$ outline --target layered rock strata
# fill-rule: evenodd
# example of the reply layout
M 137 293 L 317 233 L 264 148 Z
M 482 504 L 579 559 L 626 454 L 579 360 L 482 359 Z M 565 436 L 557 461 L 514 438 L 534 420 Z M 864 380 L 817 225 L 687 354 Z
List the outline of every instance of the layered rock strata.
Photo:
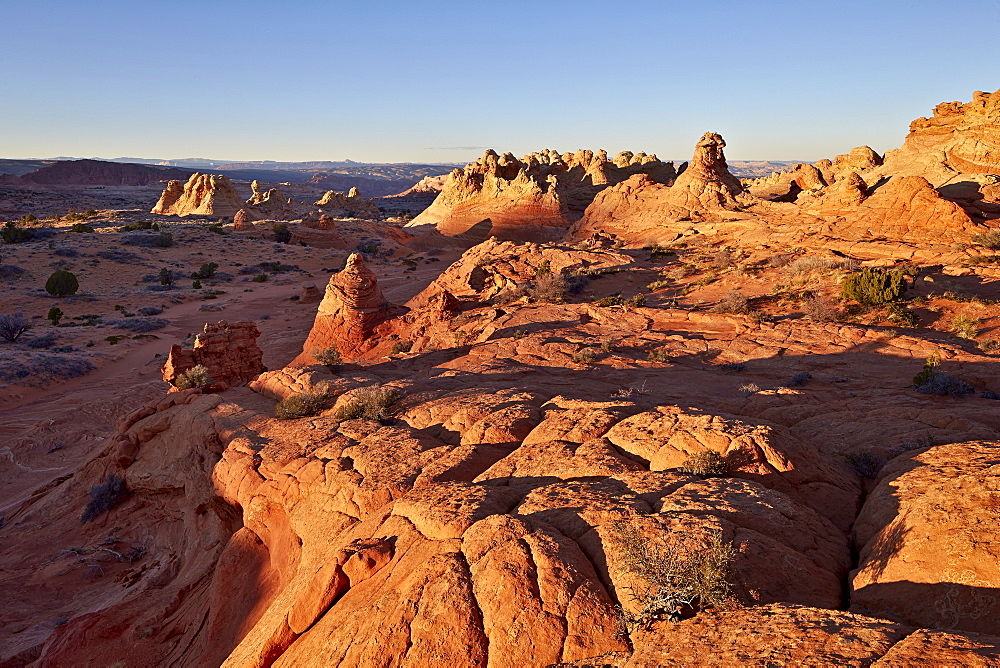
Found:
M 222 389 L 244 384 L 267 370 L 262 361 L 263 356 L 256 340 L 261 334 L 254 323 L 245 321 L 231 323 L 220 321 L 216 324 L 205 323 L 204 331 L 196 336 L 191 350 L 175 344 L 171 346 L 163 371 L 163 380 L 173 384 L 179 375 L 198 365 L 208 368 L 214 387 Z
M 197 215 L 233 216 L 245 206 L 228 177 L 221 175 L 194 173 L 183 186 L 179 181 L 170 181 L 165 188 L 159 200 L 151 212 L 157 214 L 182 216 Z

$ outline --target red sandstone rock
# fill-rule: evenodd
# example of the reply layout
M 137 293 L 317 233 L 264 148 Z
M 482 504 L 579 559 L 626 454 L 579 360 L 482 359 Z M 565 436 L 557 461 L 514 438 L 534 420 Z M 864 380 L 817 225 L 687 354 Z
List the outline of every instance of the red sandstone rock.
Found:
M 233 222 L 234 224 L 234 229 L 241 231 L 247 231 L 255 229 L 255 227 L 249 219 L 246 209 L 240 209 L 234 216 Z
M 157 204 L 152 208 L 152 213 L 183 216 L 198 215 L 233 216 L 245 205 L 227 176 L 194 173 L 183 186 L 177 181 L 170 181 Z
M 223 388 L 244 384 L 266 370 L 262 362 L 262 353 L 255 340 L 261 335 L 253 322 L 238 322 L 230 324 L 221 320 L 217 325 L 205 324 L 204 332 L 196 336 L 191 350 L 185 350 L 179 345 L 172 345 L 166 362 L 163 368 L 163 380 L 173 383 L 179 375 L 198 365 L 202 365 L 208 368 L 213 384 Z

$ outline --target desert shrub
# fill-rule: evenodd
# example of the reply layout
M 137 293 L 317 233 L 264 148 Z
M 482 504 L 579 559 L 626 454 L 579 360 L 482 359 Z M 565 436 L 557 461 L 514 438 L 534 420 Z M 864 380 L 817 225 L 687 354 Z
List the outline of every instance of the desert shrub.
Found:
M 672 622 L 681 620 L 681 611 L 686 608 L 698 611 L 710 608 L 726 608 L 732 606 L 733 598 L 731 580 L 734 575 L 735 549 L 723 540 L 721 531 L 713 531 L 706 542 L 695 546 L 685 533 L 671 531 L 649 538 L 621 522 L 614 525 L 615 534 L 614 539 L 620 547 L 624 567 L 646 584 L 629 590 L 632 597 L 641 607 L 637 616 L 628 620 L 632 626 L 644 627 L 662 618 Z
M 648 361 L 666 363 L 672 361 L 670 350 L 663 348 L 650 351 L 647 356 Z
M 599 307 L 607 307 L 624 305 L 625 301 L 620 292 L 614 294 L 597 300 L 593 304 Z
M 221 235 L 226 235 L 227 233 L 223 226 L 223 223 L 217 222 L 212 224 L 208 225 L 207 229 L 209 232 Z
M 110 320 L 107 324 L 118 329 L 122 329 L 134 332 L 148 332 L 157 330 L 167 326 L 169 324 L 169 320 L 163 318 L 143 317 L 127 317 Z
M 584 274 L 574 272 L 563 276 L 567 286 L 567 292 L 570 294 L 579 294 L 586 288 L 589 283 L 589 277 Z
M 540 278 L 552 274 L 550 261 L 548 259 L 544 259 L 536 268 L 536 273 L 535 271 L 536 278 Z
M 746 363 L 742 362 L 726 362 L 719 365 L 720 369 L 727 372 L 734 372 L 736 373 L 744 371 L 746 368 Z
M 192 284 L 192 288 L 197 290 L 202 288 L 202 285 L 200 281 L 201 280 L 195 279 Z
M 839 312 L 835 305 L 829 300 L 821 296 L 817 295 L 809 298 L 803 303 L 803 311 L 806 316 L 813 320 L 820 322 L 829 322 L 834 321 L 839 317 Z
M 279 223 L 272 224 L 272 230 L 275 242 L 284 243 L 290 243 L 292 235 L 287 223 Z
M 341 420 L 355 419 L 378 420 L 385 420 L 388 416 L 388 408 L 403 395 L 397 388 L 387 388 L 372 386 L 358 389 L 354 393 L 351 399 L 337 410 L 335 418 Z
M 46 316 L 48 320 L 52 321 L 53 326 L 58 326 L 60 321 L 64 314 L 62 310 L 56 306 L 52 306 L 49 310 Z
M 549 272 L 540 274 L 529 289 L 528 296 L 532 301 L 548 303 L 562 303 L 565 299 L 568 288 L 567 282 L 562 276 Z
M 494 305 L 504 305 L 512 303 L 519 300 L 528 295 L 528 286 L 517 285 L 512 287 L 506 288 L 494 296 L 490 302 Z
M 77 256 L 80 254 L 76 248 L 67 246 L 62 247 L 58 247 L 53 250 L 54 255 L 62 257 L 72 258 Z
M 615 342 L 610 339 L 606 339 L 601 342 L 600 347 L 602 351 L 606 353 L 610 353 L 615 352 L 616 349 Z
M 740 386 L 738 393 L 740 396 L 747 397 L 757 393 L 761 391 L 761 388 L 757 384 L 753 383 L 748 383 Z
M 898 303 L 891 303 L 886 307 L 887 319 L 892 323 L 907 327 L 916 327 L 919 323 L 919 318 L 917 314 L 902 304 Z
M 253 282 L 262 283 L 268 281 L 268 274 L 264 273 L 261 273 L 256 275 L 251 279 Z
M 49 333 L 29 338 L 26 343 L 30 348 L 37 349 L 48 349 L 54 344 L 57 338 L 56 334 L 52 333 Z
M 1000 231 L 991 231 L 984 233 L 978 234 L 971 236 L 971 241 L 975 244 L 983 246 L 995 250 L 1000 250 Z
M 731 267 L 734 261 L 734 255 L 729 249 L 723 249 L 715 254 L 712 264 L 715 269 L 725 269 Z
M 917 391 L 923 394 L 946 396 L 965 397 L 975 392 L 968 384 L 946 373 L 940 372 L 936 372 L 924 383 L 916 387 Z
M 26 356 L 22 353 L 14 355 L 0 355 L 0 381 L 13 382 L 28 379 L 33 382 L 40 383 L 48 381 L 69 379 L 81 376 L 93 371 L 95 367 L 88 359 L 46 351 L 32 353 Z
M 154 241 L 156 247 L 165 248 L 173 246 L 174 241 L 173 236 L 170 232 L 165 231 L 161 231 L 155 238 L 155 243 Z
M 680 468 L 681 472 L 699 476 L 703 478 L 722 476 L 729 472 L 728 466 L 724 459 L 717 452 L 710 450 L 695 453 L 683 462 Z
M 134 253 L 118 249 L 108 249 L 99 251 L 95 253 L 96 256 L 119 264 L 137 264 L 141 262 L 142 258 Z
M 381 242 L 377 240 L 365 240 L 356 245 L 356 249 L 363 254 L 368 255 L 377 255 L 381 249 Z
M 964 314 L 960 314 L 955 316 L 952 320 L 950 327 L 951 331 L 961 338 L 970 339 L 975 339 L 979 332 L 978 328 L 980 324 L 980 320 L 968 316 Z
M 873 452 L 866 450 L 851 452 L 846 455 L 847 460 L 858 474 L 866 478 L 873 479 L 877 477 L 880 470 L 885 463 L 884 459 Z
M 76 277 L 73 273 L 62 270 L 57 270 L 50 276 L 45 285 L 46 292 L 53 296 L 60 297 L 75 294 L 79 288 L 79 283 Z
M 58 235 L 58 231 L 50 227 L 38 227 L 33 230 L 33 235 L 32 240 L 37 241 L 50 239 Z
M 135 223 L 121 226 L 116 230 L 120 233 L 141 230 L 152 230 L 156 224 L 150 221 L 142 221 Z M 158 224 L 155 228 L 158 229 Z
M 288 397 L 278 402 L 275 406 L 275 418 L 284 420 L 315 416 L 327 407 L 332 397 L 332 392 L 326 382 L 320 382 L 312 390 Z
M 985 399 L 996 400 L 1000 400 L 1000 393 L 993 391 L 985 390 L 981 393 L 980 397 Z
M 314 358 L 320 363 L 329 367 L 333 367 L 342 364 L 342 358 L 336 346 L 332 346 L 321 350 L 314 350 L 313 353 Z
M 663 289 L 670 286 L 670 281 L 666 280 L 658 280 L 648 284 L 647 289 L 654 292 Z
M 0 315 L 0 338 L 4 341 L 12 343 L 17 341 L 22 335 L 30 329 L 31 325 L 30 320 L 21 313 L 17 312 L 12 314 L 4 314 Z
M 18 278 L 26 273 L 24 269 L 16 265 L 4 264 L 0 264 L 0 279 L 5 279 Z
M 0 231 L 0 237 L 6 243 L 10 244 L 21 243 L 29 241 L 34 237 L 34 229 L 21 227 L 17 222 L 12 221 L 8 221 Z
M 158 307 L 152 306 L 139 307 L 138 311 L 141 315 L 146 316 L 150 316 L 157 315 L 163 312 L 163 309 Z
M 831 258 L 815 257 L 802 257 L 787 263 L 784 267 L 787 272 L 793 275 L 799 275 L 809 273 L 815 271 L 827 271 L 837 269 L 841 269 L 853 271 L 857 269 L 859 265 L 856 261 L 848 259 L 844 260 L 836 260 Z
M 84 509 L 80 519 L 82 523 L 90 522 L 120 503 L 128 494 L 124 479 L 114 474 L 109 474 L 104 482 L 91 487 L 88 493 L 90 498 Z
M 83 223 L 75 223 L 69 228 L 71 232 L 80 233 L 94 233 L 96 229 Z
M 199 364 L 180 374 L 173 381 L 174 386 L 180 389 L 202 388 L 207 386 L 214 381 L 207 367 Z
M 646 296 L 642 294 L 637 294 L 629 298 L 624 301 L 624 305 L 635 307 L 640 307 L 645 306 L 646 302 Z
M 202 264 L 198 271 L 192 273 L 190 278 L 197 279 L 207 279 L 214 276 L 218 267 L 218 264 L 214 262 L 211 262 Z
M 1000 341 L 993 339 L 985 339 L 977 342 L 977 348 L 984 352 L 994 352 L 1000 349 Z
M 800 372 L 795 374 L 789 382 L 789 387 L 796 387 L 804 385 L 812 378 L 811 374 L 808 372 Z
M 169 286 L 173 284 L 174 280 L 174 273 L 171 269 L 167 268 L 162 268 L 157 276 L 160 284 L 164 286 Z
M 720 302 L 710 310 L 715 313 L 746 314 L 749 310 L 749 299 L 737 290 L 732 290 L 726 294 Z
M 163 235 L 171 236 L 170 233 L 164 232 L 157 234 L 142 232 L 125 233 L 120 240 L 123 245 L 149 248 L 162 247 L 160 244 L 160 237 Z
M 865 267 L 858 273 L 848 276 L 841 285 L 841 298 L 853 300 L 866 305 L 880 305 L 898 301 L 903 298 L 907 287 L 903 273 L 899 271 L 889 271 L 875 267 Z
M 674 249 L 655 243 L 643 249 L 649 252 L 648 260 L 653 261 L 661 257 L 665 257 L 674 254 Z
M 396 354 L 403 353 L 408 353 L 412 348 L 414 342 L 406 340 L 408 341 L 398 341 L 394 343 L 392 349 L 392 353 Z
M 596 360 L 597 356 L 594 350 L 590 348 L 583 348 L 572 355 L 573 362 L 581 364 L 589 364 Z

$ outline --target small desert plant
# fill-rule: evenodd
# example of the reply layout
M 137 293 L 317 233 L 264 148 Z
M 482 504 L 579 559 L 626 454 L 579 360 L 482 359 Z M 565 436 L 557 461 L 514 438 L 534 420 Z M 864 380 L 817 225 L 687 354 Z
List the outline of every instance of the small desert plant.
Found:
M 993 339 L 985 339 L 978 342 L 977 346 L 981 351 L 986 352 L 992 352 L 997 351 L 1000 347 L 1000 341 Z
M 49 309 L 46 318 L 52 322 L 53 326 L 58 326 L 60 321 L 64 314 L 60 308 L 54 306 Z
M 213 382 L 209 369 L 203 365 L 199 364 L 180 374 L 176 377 L 173 383 L 175 387 L 181 389 L 204 388 Z
M 964 314 L 954 316 L 949 329 L 960 338 L 970 339 L 975 339 L 979 332 L 978 328 L 980 324 L 980 320 L 968 316 Z
M 880 305 L 898 301 L 903 298 L 907 287 L 903 271 L 889 271 L 876 267 L 865 267 L 858 273 L 848 276 L 841 285 L 841 298 L 849 299 L 865 305 Z
M 647 356 L 648 361 L 664 363 L 670 362 L 672 358 L 670 351 L 664 348 L 651 350 Z
M 593 302 L 594 306 L 603 307 L 619 306 L 625 304 L 625 299 L 622 297 L 620 291 L 614 294 L 597 300 Z
M 744 397 L 748 397 L 761 391 L 761 388 L 757 384 L 753 383 L 748 383 L 741 386 L 738 392 L 740 396 Z
M 70 231 L 77 233 L 93 233 L 95 232 L 94 228 L 83 223 L 75 223 L 70 227 Z
M 173 246 L 173 235 L 169 232 L 165 231 L 161 231 L 154 239 L 154 243 L 156 247 L 165 248 Z
M 973 393 L 973 389 L 966 383 L 940 370 L 941 358 L 939 353 L 935 352 L 926 359 L 922 370 L 913 378 L 913 384 L 918 392 L 925 394 L 947 396 L 963 397 Z
M 681 472 L 699 476 L 703 478 L 722 476 L 729 472 L 728 466 L 724 459 L 717 452 L 710 450 L 696 453 L 685 460 L 680 468 Z
M 883 458 L 868 450 L 862 450 L 849 453 L 846 456 L 847 460 L 858 474 L 866 478 L 872 479 L 876 478 L 880 470 L 885 463 Z
M 288 397 L 278 402 L 275 406 L 275 418 L 283 420 L 295 419 L 314 416 L 327 407 L 332 397 L 332 391 L 327 383 L 321 382 L 314 386 L 312 390 Z
M 292 236 L 291 231 L 286 223 L 279 223 L 281 222 L 272 224 L 272 231 L 274 235 L 274 240 L 280 243 L 290 243 Z
M 321 350 L 314 350 L 313 353 L 314 358 L 320 363 L 328 367 L 336 367 L 342 363 L 342 359 L 338 349 L 336 346 L 331 346 Z
M 215 275 L 215 274 L 219 264 L 212 262 L 202 264 L 198 271 L 192 273 L 190 278 L 197 279 L 208 279 Z
M 497 294 L 492 298 L 491 303 L 495 305 L 506 305 L 519 300 L 527 296 L 528 292 L 527 287 L 518 285 L 512 287 L 506 288 Z
M 593 349 L 589 348 L 583 348 L 572 355 L 572 361 L 581 364 L 589 364 L 595 361 L 597 357 L 597 355 Z
M 749 309 L 749 299 L 737 290 L 732 290 L 714 307 L 710 310 L 714 313 L 721 313 L 740 314 L 747 313 Z
M 806 316 L 815 321 L 822 322 L 828 322 L 835 321 L 839 315 L 838 310 L 831 301 L 824 297 L 817 295 L 807 299 L 803 305 L 803 311 Z
M 1000 249 L 1000 231 L 991 231 L 984 233 L 978 234 L 971 236 L 971 241 L 975 244 L 983 246 L 995 250 Z
M 637 294 L 629 298 L 624 301 L 624 305 L 635 307 L 640 307 L 645 306 L 646 302 L 646 296 L 642 294 Z
M 661 257 L 672 255 L 675 252 L 672 248 L 655 243 L 645 248 L 649 254 L 648 260 L 653 261 Z
M 0 237 L 5 243 L 12 244 L 30 241 L 34 235 L 34 230 L 21 227 L 19 223 L 12 221 L 8 221 L 0 231 Z
M 334 415 L 337 420 L 361 419 L 382 421 L 388 418 L 388 410 L 391 405 L 402 396 L 401 391 L 395 388 L 388 388 L 372 386 L 356 390 L 350 400 L 339 408 Z
M 898 303 L 891 303 L 886 307 L 887 319 L 892 323 L 907 327 L 916 327 L 919 323 L 919 318 L 917 314 L 902 304 Z
M 565 299 L 566 294 L 569 288 L 568 282 L 562 276 L 548 272 L 540 275 L 529 289 L 528 293 L 532 301 L 548 303 L 562 303 Z
M 610 353 L 615 352 L 616 346 L 614 342 L 610 339 L 606 339 L 601 342 L 600 347 L 602 351 L 606 353 Z
M 633 626 L 645 627 L 657 620 L 679 621 L 684 608 L 698 611 L 710 608 L 727 608 L 733 603 L 731 580 L 733 576 L 736 553 L 733 547 L 725 542 L 720 531 L 713 531 L 705 543 L 696 546 L 684 533 L 672 531 L 649 538 L 635 529 L 621 522 L 614 524 L 615 540 L 620 547 L 624 567 L 646 584 L 630 590 L 631 596 L 641 607 L 636 617 L 628 620 Z
M 0 339 L 10 343 L 16 342 L 22 335 L 30 329 L 31 325 L 30 320 L 18 311 L 17 313 L 0 315 Z
M 168 268 L 162 268 L 159 272 L 158 277 L 160 284 L 166 286 L 170 286 L 174 283 L 174 278 L 173 271 Z
M 269 277 L 267 273 L 261 273 L 253 276 L 252 281 L 260 283 L 267 282 Z
M 726 362 L 719 365 L 719 368 L 724 371 L 731 372 L 743 372 L 746 368 L 746 364 L 743 362 Z
M 408 353 L 412 348 L 414 342 L 406 340 L 408 341 L 398 341 L 393 344 L 392 351 L 393 354 Z
M 789 382 L 789 387 L 796 387 L 804 385 L 813 377 L 809 372 L 800 372 L 795 374 Z
M 544 276 L 552 274 L 550 261 L 546 259 L 541 262 L 536 269 L 536 273 L 535 271 L 536 278 L 540 278 Z
M 89 490 L 89 500 L 79 520 L 84 523 L 92 521 L 102 514 L 115 506 L 127 495 L 128 491 L 123 478 L 113 474 L 109 474 L 104 482 L 93 486 Z
M 45 290 L 52 296 L 60 297 L 75 294 L 79 288 L 79 283 L 76 277 L 73 273 L 62 270 L 57 270 L 50 276 L 45 285 Z
M 647 285 L 647 289 L 654 292 L 668 287 L 670 286 L 670 281 L 666 280 L 659 280 L 651 282 Z
M 192 288 L 198 290 L 196 289 L 201 289 L 202 287 L 201 281 L 197 279 L 195 279 L 192 284 Z

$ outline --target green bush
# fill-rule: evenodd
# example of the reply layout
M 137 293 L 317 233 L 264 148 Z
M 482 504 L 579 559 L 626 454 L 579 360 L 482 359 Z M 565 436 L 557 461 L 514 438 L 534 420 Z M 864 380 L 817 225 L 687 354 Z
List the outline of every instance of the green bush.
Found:
M 272 229 L 275 241 L 282 243 L 290 243 L 292 235 L 287 223 L 279 223 L 272 224 Z
M 172 233 L 165 231 L 161 231 L 155 238 L 154 242 L 157 247 L 164 248 L 171 247 L 173 244 L 173 237 Z
M 214 382 L 207 367 L 203 365 L 196 365 L 187 371 L 178 375 L 173 382 L 174 386 L 180 389 L 203 388 Z
M 261 273 L 253 276 L 252 281 L 259 283 L 267 282 L 269 277 L 267 273 Z
M 373 386 L 361 388 L 355 391 L 351 399 L 339 408 L 335 414 L 335 418 L 339 420 L 357 419 L 376 420 L 385 420 L 388 416 L 388 408 L 402 395 L 401 391 L 395 388 L 385 388 Z
M 412 348 L 414 342 L 406 340 L 408 341 L 398 341 L 393 344 L 392 351 L 395 354 L 404 353 L 408 353 Z
M 902 299 L 907 287 L 903 271 L 889 271 L 875 267 L 865 267 L 858 273 L 848 276 L 841 285 L 841 298 L 857 301 L 862 304 L 874 306 L 895 302 Z
M 199 270 L 191 274 L 191 278 L 196 279 L 206 279 L 211 278 L 215 274 L 219 264 L 213 262 L 202 264 Z
M 975 244 L 983 246 L 995 250 L 1000 249 L 1000 231 L 992 231 L 984 233 L 973 235 L 970 240 Z
M 722 476 L 728 473 L 728 466 L 724 459 L 717 452 L 710 450 L 692 454 L 688 459 L 684 461 L 680 471 L 705 478 Z
M 970 339 L 975 339 L 979 332 L 979 327 L 981 321 L 964 314 L 960 314 L 955 316 L 951 323 L 950 330 L 961 338 Z
M 159 273 L 159 280 L 161 285 L 168 286 L 172 285 L 174 281 L 173 271 L 168 268 L 162 268 Z
M 327 383 L 322 382 L 314 386 L 313 390 L 288 397 L 278 402 L 275 406 L 275 418 L 283 420 L 295 419 L 315 416 L 327 407 L 332 397 L 332 392 Z
M 5 242 L 10 244 L 26 242 L 31 240 L 34 235 L 34 230 L 24 228 L 14 221 L 8 221 L 0 232 L 0 237 Z
M 57 270 L 50 276 L 45 285 L 45 290 L 52 296 L 60 297 L 75 294 L 79 288 L 79 283 L 75 275 L 70 272 L 62 270 Z
M 53 306 L 49 310 L 46 317 L 52 322 L 53 326 L 58 326 L 59 323 L 64 314 L 60 308 Z
M 313 353 L 314 358 L 320 363 L 329 367 L 333 367 L 342 364 L 342 358 L 336 346 L 332 346 L 321 350 L 314 350 Z
M 590 348 L 583 348 L 572 355 L 573 362 L 581 364 L 589 364 L 595 361 L 597 357 L 596 352 Z
M 70 231 L 77 233 L 93 233 L 95 232 L 94 228 L 85 224 L 81 223 L 75 223 L 70 227 Z M 81 214 L 75 214 L 78 215 L 83 215 Z

